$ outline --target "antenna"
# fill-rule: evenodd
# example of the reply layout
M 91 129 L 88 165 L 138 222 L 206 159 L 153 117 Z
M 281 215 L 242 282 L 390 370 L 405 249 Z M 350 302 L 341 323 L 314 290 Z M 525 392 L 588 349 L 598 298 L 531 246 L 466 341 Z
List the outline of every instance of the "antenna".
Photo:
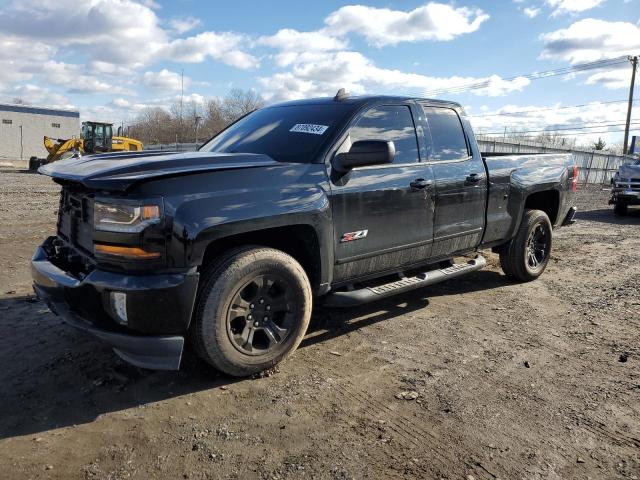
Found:
M 336 94 L 334 98 L 334 101 L 340 101 L 345 100 L 349 96 L 347 92 L 344 88 L 340 88 Z

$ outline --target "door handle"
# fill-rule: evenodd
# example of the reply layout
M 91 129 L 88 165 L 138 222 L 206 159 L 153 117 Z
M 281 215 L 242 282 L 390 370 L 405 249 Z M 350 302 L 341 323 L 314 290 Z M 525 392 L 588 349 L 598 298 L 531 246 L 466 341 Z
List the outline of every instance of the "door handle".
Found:
M 421 190 L 429 187 L 433 184 L 431 180 L 426 180 L 422 178 L 418 178 L 410 183 L 410 187 L 414 190 Z
M 480 177 L 478 173 L 472 173 L 466 177 L 466 181 L 472 183 L 476 183 L 480 181 Z

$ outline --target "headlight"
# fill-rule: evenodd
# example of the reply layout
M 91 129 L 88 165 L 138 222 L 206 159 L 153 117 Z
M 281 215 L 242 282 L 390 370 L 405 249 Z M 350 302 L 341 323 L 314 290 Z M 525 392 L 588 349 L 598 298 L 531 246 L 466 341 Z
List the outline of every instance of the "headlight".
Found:
M 148 226 L 160 222 L 160 207 L 157 205 L 144 205 L 112 204 L 95 201 L 94 204 L 94 227 L 96 230 L 129 233 L 136 233 L 142 231 Z

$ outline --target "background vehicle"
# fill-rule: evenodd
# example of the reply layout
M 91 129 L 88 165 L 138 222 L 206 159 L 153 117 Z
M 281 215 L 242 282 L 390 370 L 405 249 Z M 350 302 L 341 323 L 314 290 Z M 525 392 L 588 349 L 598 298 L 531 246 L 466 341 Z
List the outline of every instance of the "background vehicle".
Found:
M 141 151 L 144 145 L 140 141 L 119 135 L 114 137 L 112 124 L 108 123 L 95 122 L 87 121 L 82 123 L 82 130 L 80 138 L 63 139 L 55 139 L 45 136 L 43 140 L 45 147 L 49 154 L 46 159 L 39 159 L 36 157 L 31 157 L 29 165 L 29 169 L 33 171 L 37 170 L 41 166 L 62 159 L 71 157 L 75 155 L 81 155 L 115 151 Z
M 609 203 L 614 205 L 614 213 L 618 215 L 626 215 L 629 205 L 640 205 L 640 158 L 633 163 L 621 166 L 612 179 L 612 191 Z
M 33 256 L 32 267 L 36 292 L 68 322 L 109 342 L 122 357 L 136 365 L 153 368 L 178 368 L 185 338 L 190 338 L 201 357 L 230 375 L 249 375 L 278 363 L 299 345 L 309 321 L 313 302 L 322 298 L 327 305 L 347 307 L 457 277 L 484 267 L 485 261 L 476 251 L 491 248 L 498 252 L 505 274 L 518 281 L 530 281 L 542 274 L 550 257 L 553 228 L 573 222 L 577 169 L 569 155 L 482 155 L 462 108 L 456 103 L 400 97 L 353 97 L 341 96 L 292 102 L 257 110 L 225 129 L 195 153 L 175 154 L 140 152 L 115 156 L 107 154 L 48 165 L 39 170 L 63 186 L 57 236 L 48 238 Z M 470 253 L 476 257 L 455 264 L 453 258 Z

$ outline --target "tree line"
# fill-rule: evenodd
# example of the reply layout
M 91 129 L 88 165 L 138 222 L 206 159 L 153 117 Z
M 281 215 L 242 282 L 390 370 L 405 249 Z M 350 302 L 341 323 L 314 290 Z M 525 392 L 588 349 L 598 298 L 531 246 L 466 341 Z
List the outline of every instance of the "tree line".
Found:
M 263 106 L 264 102 L 259 94 L 250 90 L 233 89 L 224 98 L 210 98 L 204 104 L 193 101 L 173 103 L 168 110 L 158 107 L 150 107 L 142 110 L 128 127 L 128 136 L 142 141 L 145 145 L 156 144 L 187 143 L 202 143 L 216 134 L 234 121 L 252 111 Z

